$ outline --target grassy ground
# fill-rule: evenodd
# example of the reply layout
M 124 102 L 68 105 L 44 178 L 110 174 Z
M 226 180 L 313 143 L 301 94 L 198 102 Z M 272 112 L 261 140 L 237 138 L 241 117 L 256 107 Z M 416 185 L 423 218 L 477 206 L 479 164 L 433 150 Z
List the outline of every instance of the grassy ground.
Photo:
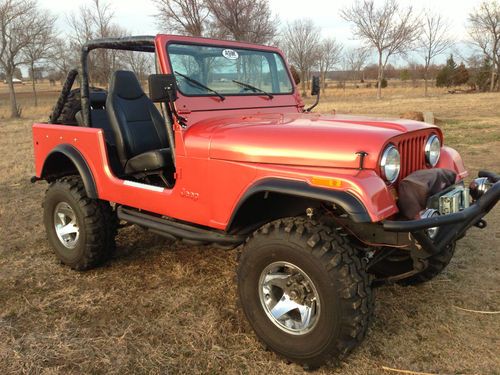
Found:
M 7 98 L 4 87 L 0 86 L 0 302 L 0 373 L 42 373 L 46 374 L 89 373 L 126 373 L 303 374 L 301 367 L 286 364 L 262 349 L 235 304 L 234 268 L 236 252 L 173 243 L 133 227 L 119 231 L 117 256 L 104 267 L 85 273 L 76 273 L 57 263 L 45 239 L 41 215 L 41 203 L 46 184 L 31 185 L 28 181 L 33 172 L 30 126 L 34 120 L 45 120 L 56 93 L 43 92 L 39 109 L 32 107 L 29 93 L 19 95 L 25 118 L 13 121 L 7 119 Z M 406 288 L 391 286 L 378 289 L 374 322 L 365 341 L 339 368 L 323 367 L 317 374 L 390 374 L 384 367 L 443 374 L 500 374 L 500 315 L 468 312 L 459 308 L 488 311 L 500 311 L 500 212 L 498 208 L 488 216 L 489 227 L 482 231 L 474 229 L 458 244 L 456 256 L 443 274 L 425 285 Z M 500 94 L 448 95 L 434 89 L 430 98 L 422 98 L 419 91 L 401 88 L 385 90 L 386 98 L 380 101 L 373 99 L 374 89 L 331 90 L 318 110 L 396 116 L 409 110 L 432 111 L 441 120 L 447 142 L 461 152 L 471 173 L 475 174 L 480 167 L 500 170 Z

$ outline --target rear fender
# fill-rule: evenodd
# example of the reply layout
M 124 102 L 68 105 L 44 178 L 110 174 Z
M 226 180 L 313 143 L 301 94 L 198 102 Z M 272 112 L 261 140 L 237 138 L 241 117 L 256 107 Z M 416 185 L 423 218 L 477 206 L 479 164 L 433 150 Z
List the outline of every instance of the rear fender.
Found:
M 60 144 L 53 149 L 48 155 L 43 164 L 42 171 L 39 178 L 50 181 L 66 175 L 79 174 L 82 179 L 88 197 L 94 199 L 98 199 L 96 184 L 90 168 L 82 155 L 74 146 L 67 144 Z

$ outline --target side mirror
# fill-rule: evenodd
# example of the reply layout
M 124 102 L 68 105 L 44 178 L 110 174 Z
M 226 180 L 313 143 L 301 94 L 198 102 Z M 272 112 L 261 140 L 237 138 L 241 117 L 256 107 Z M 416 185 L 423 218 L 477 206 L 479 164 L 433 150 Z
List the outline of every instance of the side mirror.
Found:
M 320 78 L 317 76 L 313 76 L 312 79 L 311 95 L 314 96 L 320 94 Z
M 320 78 L 317 76 L 313 76 L 312 78 L 311 91 L 311 95 L 316 97 L 315 103 L 310 106 L 309 108 L 303 110 L 306 112 L 309 112 L 317 106 L 319 102 L 320 96 Z
M 175 101 L 177 98 L 177 89 L 175 75 L 171 74 L 153 74 L 148 77 L 149 89 L 149 95 L 150 99 L 154 102 L 158 102 Z

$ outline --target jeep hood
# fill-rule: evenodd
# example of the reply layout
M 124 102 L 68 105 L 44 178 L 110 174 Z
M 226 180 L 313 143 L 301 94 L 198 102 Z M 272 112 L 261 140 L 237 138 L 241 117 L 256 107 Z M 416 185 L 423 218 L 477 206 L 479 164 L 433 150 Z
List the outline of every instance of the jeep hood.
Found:
M 212 133 L 207 150 L 210 158 L 231 161 L 325 167 L 350 168 L 359 168 L 359 157 L 356 153 L 362 151 L 368 153 L 363 166 L 368 169 L 376 169 L 380 152 L 391 139 L 405 133 L 433 128 L 434 126 L 410 120 L 390 120 L 334 115 L 300 114 L 259 114 L 261 115 L 235 116 L 215 118 L 203 122 L 203 133 L 208 130 Z M 193 124 L 195 128 L 202 124 Z

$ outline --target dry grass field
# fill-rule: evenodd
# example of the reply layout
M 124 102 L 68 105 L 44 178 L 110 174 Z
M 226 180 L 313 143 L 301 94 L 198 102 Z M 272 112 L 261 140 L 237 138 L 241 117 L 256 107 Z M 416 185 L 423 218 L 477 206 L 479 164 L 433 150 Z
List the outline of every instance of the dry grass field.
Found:
M 115 258 L 104 267 L 83 273 L 74 272 L 56 262 L 45 238 L 42 221 L 41 201 L 46 187 L 44 183 L 30 184 L 29 179 L 34 170 L 30 126 L 34 120 L 45 120 L 57 94 L 46 87 L 41 94 L 41 106 L 33 109 L 28 85 L 19 87 L 19 100 L 23 108 L 23 119 L 8 121 L 8 99 L 5 86 L 0 85 L 0 374 L 146 373 L 177 374 L 299 374 L 304 372 L 299 366 L 282 362 L 273 354 L 262 349 L 236 305 L 234 276 L 236 252 L 174 243 L 134 227 L 123 228 L 118 235 L 118 250 Z M 416 287 L 387 286 L 377 289 L 375 319 L 363 344 L 337 368 L 323 367 L 317 374 L 392 374 L 385 367 L 437 374 L 500 374 L 500 315 L 469 312 L 462 309 L 500 312 L 500 211 L 499 207 L 487 217 L 489 225 L 485 230 L 471 229 L 467 237 L 459 242 L 456 255 L 444 273 L 429 283 Z M 356 113 L 398 117 L 400 113 L 412 110 L 433 111 L 444 131 L 446 143 L 460 150 L 472 177 L 481 167 L 500 171 L 500 94 L 445 94 L 445 90 L 433 89 L 431 97 L 423 98 L 420 89 L 388 88 L 382 101 L 374 100 L 374 89 L 330 90 L 319 107 L 321 112 Z

